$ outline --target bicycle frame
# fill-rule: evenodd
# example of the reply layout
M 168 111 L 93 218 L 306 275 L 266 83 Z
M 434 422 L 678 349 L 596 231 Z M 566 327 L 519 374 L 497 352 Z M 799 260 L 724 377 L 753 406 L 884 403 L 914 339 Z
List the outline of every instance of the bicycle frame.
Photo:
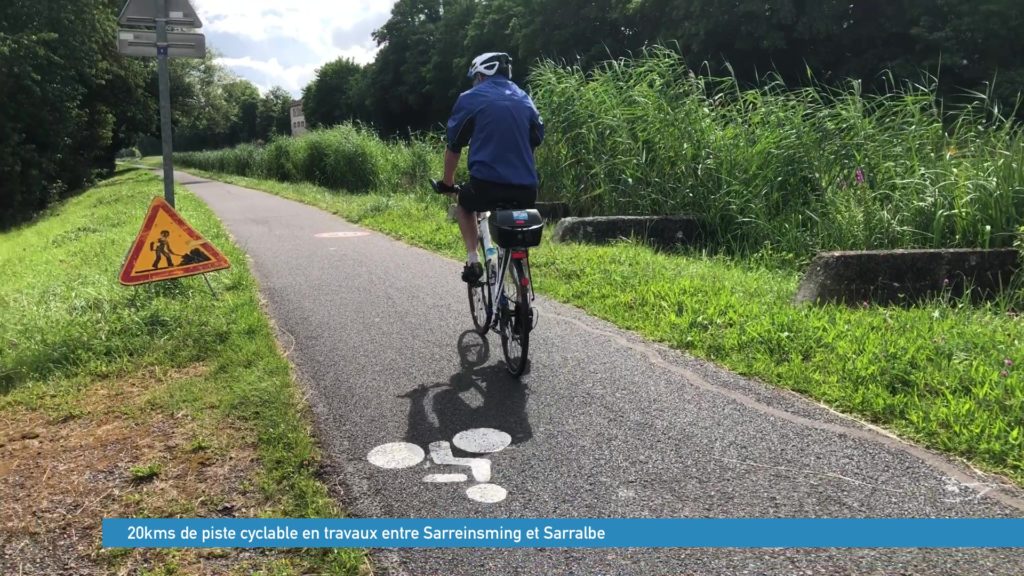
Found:
M 528 256 L 528 249 L 506 249 L 496 245 L 498 263 L 497 270 L 497 281 L 491 296 L 491 301 L 487 303 L 492 319 L 492 329 L 497 326 L 500 319 L 497 313 L 498 307 L 496 303 L 500 302 L 503 296 L 507 298 L 505 291 L 505 279 L 513 258 L 513 253 L 521 251 Z M 528 257 L 524 257 L 524 271 L 530 292 L 530 300 L 534 301 L 535 297 L 532 280 L 530 276 Z M 483 228 L 486 224 L 491 212 L 477 213 L 478 237 L 483 238 Z
M 491 331 L 499 334 L 508 369 L 514 378 L 519 378 L 523 374 L 528 362 L 529 334 L 536 326 L 538 317 L 534 312 L 532 303 L 535 299 L 534 287 L 530 276 L 529 251 L 527 247 L 503 248 L 492 242 L 489 247 L 490 230 L 489 221 L 491 210 L 475 214 L 480 247 L 485 247 L 481 264 L 486 267 L 487 280 L 485 286 L 468 284 L 469 303 L 476 331 L 482 337 Z M 514 261 L 518 261 L 513 275 L 518 283 L 515 304 L 511 306 L 502 303 L 508 301 L 505 280 L 509 273 Z M 459 187 L 446 186 L 435 180 L 430 181 L 436 193 L 449 194 L 460 191 Z M 494 271 L 496 278 L 491 274 L 493 258 L 488 255 L 492 248 L 498 262 Z M 517 344 L 519 356 L 513 356 L 512 342 Z M 489 316 L 485 319 L 479 318 L 482 311 Z

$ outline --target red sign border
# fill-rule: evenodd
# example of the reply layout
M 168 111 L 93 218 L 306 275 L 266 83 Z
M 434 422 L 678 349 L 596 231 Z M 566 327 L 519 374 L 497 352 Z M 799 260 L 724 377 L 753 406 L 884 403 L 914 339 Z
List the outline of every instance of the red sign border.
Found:
M 225 256 L 195 230 L 161 197 L 154 197 L 140 231 L 122 269 L 119 280 L 122 285 L 132 286 L 159 281 L 192 276 L 230 268 L 230 263 Z M 202 243 L 198 246 L 211 256 L 211 261 L 180 268 L 176 267 L 135 275 L 131 272 L 135 267 L 144 249 L 145 243 L 154 226 L 157 215 L 162 210 L 192 241 Z

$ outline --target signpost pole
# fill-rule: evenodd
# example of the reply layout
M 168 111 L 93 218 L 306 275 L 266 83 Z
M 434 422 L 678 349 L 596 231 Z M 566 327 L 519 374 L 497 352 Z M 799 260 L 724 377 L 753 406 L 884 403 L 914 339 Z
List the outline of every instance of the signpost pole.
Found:
M 165 199 L 172 207 L 175 205 L 172 154 L 173 147 L 169 76 L 168 53 L 167 20 L 168 16 L 166 0 L 157 0 L 157 14 L 156 23 L 160 110 L 164 181 L 164 191 Z

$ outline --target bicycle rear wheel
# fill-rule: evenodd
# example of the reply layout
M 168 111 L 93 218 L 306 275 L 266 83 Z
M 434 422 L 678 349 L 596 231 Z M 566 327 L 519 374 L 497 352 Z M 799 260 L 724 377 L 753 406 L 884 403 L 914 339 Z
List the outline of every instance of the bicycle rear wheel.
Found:
M 481 260 L 484 270 L 484 275 L 481 280 L 473 284 L 467 284 L 467 288 L 470 310 L 476 332 L 482 336 L 486 336 L 492 320 L 493 310 L 490 279 L 491 274 L 484 249 L 482 240 L 480 246 Z
M 529 336 L 532 325 L 529 284 L 522 261 L 514 259 L 509 265 L 505 280 L 505 298 L 499 309 L 499 324 L 503 350 L 507 369 L 511 375 L 518 378 L 525 372 L 528 360 Z

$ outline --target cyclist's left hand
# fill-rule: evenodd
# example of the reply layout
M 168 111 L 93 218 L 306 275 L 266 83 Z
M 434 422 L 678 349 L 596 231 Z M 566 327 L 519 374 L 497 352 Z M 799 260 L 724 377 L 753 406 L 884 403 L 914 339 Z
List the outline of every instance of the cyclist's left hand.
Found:
M 445 184 L 443 181 L 433 180 L 431 182 L 435 191 L 440 194 L 444 194 L 454 198 L 461 192 L 461 187 L 458 185 L 451 185 Z

